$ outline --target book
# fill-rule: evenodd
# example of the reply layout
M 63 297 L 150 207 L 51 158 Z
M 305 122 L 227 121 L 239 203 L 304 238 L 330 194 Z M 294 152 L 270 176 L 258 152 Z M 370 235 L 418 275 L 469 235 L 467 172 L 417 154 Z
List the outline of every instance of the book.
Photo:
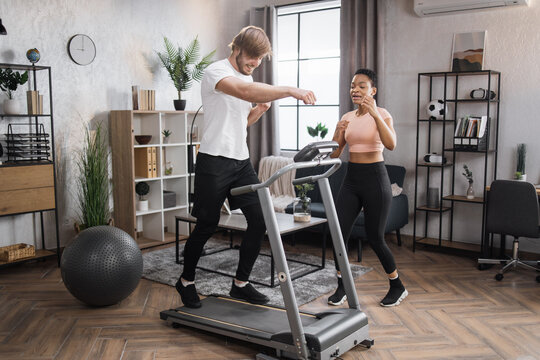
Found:
M 132 86 L 132 104 L 133 110 L 139 110 L 139 86 Z
M 151 147 L 151 151 L 152 155 L 151 154 L 152 168 L 152 177 L 158 177 L 157 166 L 157 151 L 156 147 Z
M 153 173 L 152 152 L 152 147 L 146 147 L 142 148 L 135 148 L 134 151 L 135 176 L 146 178 L 150 178 L 154 177 Z

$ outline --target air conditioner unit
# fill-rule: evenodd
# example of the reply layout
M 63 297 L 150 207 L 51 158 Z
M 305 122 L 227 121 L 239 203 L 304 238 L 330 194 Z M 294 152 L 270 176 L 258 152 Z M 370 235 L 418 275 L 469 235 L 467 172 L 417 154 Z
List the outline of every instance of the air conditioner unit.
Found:
M 515 5 L 529 5 L 530 0 L 414 0 L 414 10 L 419 17 L 439 15 L 446 15 L 478 10 L 482 10 L 492 8 L 497 8 Z

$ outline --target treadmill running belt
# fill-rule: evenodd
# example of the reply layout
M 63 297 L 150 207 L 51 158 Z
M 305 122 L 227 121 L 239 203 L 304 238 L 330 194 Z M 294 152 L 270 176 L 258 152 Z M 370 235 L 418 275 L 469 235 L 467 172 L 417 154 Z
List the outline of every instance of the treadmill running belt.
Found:
M 177 314 L 183 317 L 191 315 L 203 322 L 208 323 L 208 321 L 214 323 L 212 326 L 219 327 L 227 326 L 232 331 L 231 326 L 236 332 L 245 333 L 249 333 L 253 336 L 253 331 L 257 333 L 258 337 L 269 339 L 274 334 L 284 331 L 290 331 L 289 323 L 284 309 L 261 305 L 257 305 L 246 303 L 240 300 L 218 297 L 209 296 L 201 301 L 203 307 L 195 309 L 184 307 L 176 309 Z M 306 326 L 318 320 L 314 315 L 301 313 L 302 325 Z

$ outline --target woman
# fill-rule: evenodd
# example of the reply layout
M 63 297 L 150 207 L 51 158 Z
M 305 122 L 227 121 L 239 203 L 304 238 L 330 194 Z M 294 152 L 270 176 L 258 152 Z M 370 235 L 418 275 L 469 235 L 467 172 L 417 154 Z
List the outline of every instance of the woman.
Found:
M 357 109 L 345 114 L 337 124 L 333 139 L 340 145 L 330 156 L 337 157 L 342 153 L 344 147 L 348 143 L 350 158 L 346 176 L 339 194 L 336 207 L 344 241 L 348 241 L 353 225 L 360 211 L 364 208 L 365 224 L 367 238 L 378 257 L 389 279 L 390 289 L 380 303 L 383 306 L 397 306 L 408 294 L 399 277 L 393 256 L 384 239 L 384 232 L 392 198 L 391 186 L 383 159 L 383 148 L 393 150 L 396 145 L 396 136 L 391 115 L 384 109 L 377 106 L 374 96 L 377 92 L 376 83 L 376 74 L 370 69 L 359 69 L 355 74 L 351 83 L 350 96 Z M 337 262 L 338 287 L 335 293 L 327 300 L 330 305 L 340 305 L 346 300 L 346 296 Z

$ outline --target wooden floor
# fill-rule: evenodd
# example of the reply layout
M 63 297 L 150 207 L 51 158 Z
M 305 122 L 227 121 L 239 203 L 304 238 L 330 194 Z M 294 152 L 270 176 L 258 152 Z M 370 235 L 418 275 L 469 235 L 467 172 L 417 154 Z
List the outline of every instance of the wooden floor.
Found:
M 495 268 L 479 272 L 473 259 L 417 249 L 416 254 L 411 251 L 410 239 L 405 239 L 404 247 L 397 247 L 393 238 L 389 237 L 389 243 L 395 256 L 401 276 L 410 294 L 400 306 L 392 308 L 379 307 L 379 301 L 386 293 L 388 284 L 381 266 L 369 247 L 364 248 L 364 264 L 375 269 L 357 280 L 356 286 L 361 304 L 369 319 L 370 333 L 376 344 L 370 349 L 355 348 L 341 357 L 348 359 L 540 359 L 540 285 L 535 280 L 535 272 L 523 270 L 508 273 L 501 283 L 494 280 Z M 0 359 L 250 359 L 263 349 L 250 344 L 185 328 L 175 330 L 159 318 L 159 311 L 180 305 L 180 300 L 174 288 L 143 279 L 133 294 L 119 304 L 104 308 L 89 308 L 73 298 L 64 287 L 55 259 L 43 262 L 0 269 Z M 325 310 L 327 294 L 302 308 L 312 311 Z M 293 251 L 315 252 L 319 250 L 298 242 Z

